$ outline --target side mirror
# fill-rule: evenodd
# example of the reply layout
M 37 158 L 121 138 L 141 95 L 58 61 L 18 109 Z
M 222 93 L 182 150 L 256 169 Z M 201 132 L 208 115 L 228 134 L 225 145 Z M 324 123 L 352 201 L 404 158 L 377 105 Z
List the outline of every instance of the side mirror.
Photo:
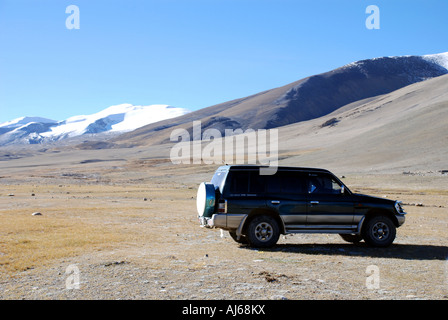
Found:
M 341 194 L 344 195 L 345 193 L 345 187 L 346 186 L 342 185 L 341 190 Z

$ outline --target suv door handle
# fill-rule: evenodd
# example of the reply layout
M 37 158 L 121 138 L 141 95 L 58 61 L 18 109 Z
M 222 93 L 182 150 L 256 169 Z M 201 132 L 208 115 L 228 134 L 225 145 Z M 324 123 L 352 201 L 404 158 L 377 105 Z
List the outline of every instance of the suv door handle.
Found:
M 276 200 L 272 200 L 271 203 L 274 204 L 280 204 L 280 201 Z
M 312 205 L 316 205 L 319 204 L 319 201 L 310 201 L 311 206 Z

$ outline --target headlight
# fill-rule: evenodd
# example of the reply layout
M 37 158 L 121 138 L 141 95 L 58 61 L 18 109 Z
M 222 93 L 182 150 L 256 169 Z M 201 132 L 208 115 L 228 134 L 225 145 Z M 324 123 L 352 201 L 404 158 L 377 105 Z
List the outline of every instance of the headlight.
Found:
M 396 201 L 395 204 L 395 208 L 397 212 L 397 213 L 401 214 L 405 214 L 404 210 L 403 209 L 401 204 L 403 203 L 400 201 Z

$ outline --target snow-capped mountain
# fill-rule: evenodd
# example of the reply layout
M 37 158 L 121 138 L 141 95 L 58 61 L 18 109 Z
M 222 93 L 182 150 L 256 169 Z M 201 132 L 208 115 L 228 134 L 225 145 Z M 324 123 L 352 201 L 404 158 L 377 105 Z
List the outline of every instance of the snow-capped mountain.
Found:
M 74 116 L 62 121 L 57 121 L 39 117 L 23 117 L 0 124 L 0 145 L 5 145 L 18 143 L 27 144 L 35 144 L 49 142 L 88 134 L 109 133 L 120 133 L 134 130 L 145 125 L 155 122 L 183 115 L 191 111 L 186 109 L 164 105 L 135 106 L 130 104 L 122 104 L 109 107 L 97 113 L 89 115 L 84 115 Z

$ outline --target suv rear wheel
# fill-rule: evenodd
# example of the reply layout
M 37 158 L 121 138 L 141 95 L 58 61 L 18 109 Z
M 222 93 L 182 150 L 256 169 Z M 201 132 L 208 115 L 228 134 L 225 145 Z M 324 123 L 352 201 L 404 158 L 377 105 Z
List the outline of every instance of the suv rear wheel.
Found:
M 241 234 L 239 241 L 235 231 L 229 231 L 229 234 L 234 241 L 241 244 L 247 244 L 248 242 L 246 237 L 242 235 Z
M 383 215 L 375 216 L 367 220 L 363 229 L 363 237 L 366 243 L 371 246 L 378 247 L 387 247 L 392 244 L 395 238 L 396 234 L 396 228 L 391 219 Z
M 273 218 L 269 216 L 261 215 L 263 216 L 258 216 L 251 220 L 248 226 L 247 233 L 246 237 L 250 245 L 254 247 L 263 247 L 265 248 L 274 246 L 277 242 L 279 238 L 280 234 L 280 230 L 277 221 Z

